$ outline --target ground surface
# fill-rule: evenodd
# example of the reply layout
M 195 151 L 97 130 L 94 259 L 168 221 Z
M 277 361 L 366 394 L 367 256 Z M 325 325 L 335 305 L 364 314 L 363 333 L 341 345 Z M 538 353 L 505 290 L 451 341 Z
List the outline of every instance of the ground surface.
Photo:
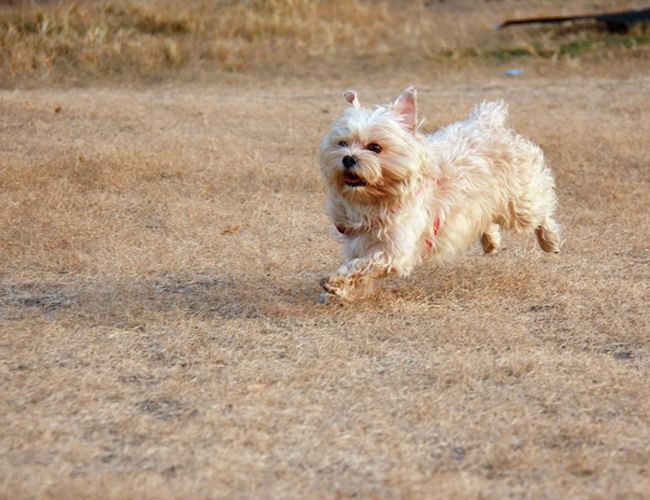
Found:
M 94 87 L 65 90 L 2 91 L 0 100 L 0 495 L 4 497 L 299 497 L 312 496 L 433 497 L 521 496 L 644 497 L 650 496 L 650 249 L 647 236 L 650 205 L 650 79 L 646 68 L 618 70 L 615 65 L 590 75 L 565 67 L 546 77 L 528 70 L 521 79 L 508 79 L 496 68 L 432 76 L 415 72 L 365 81 L 355 75 L 305 83 L 242 79 L 206 85 L 164 85 L 147 89 Z M 557 178 L 565 243 L 559 257 L 540 253 L 532 236 L 505 235 L 505 251 L 485 258 L 476 246 L 454 264 L 440 269 L 423 266 L 410 280 L 388 280 L 373 300 L 354 306 L 317 306 L 317 279 L 338 267 L 338 249 L 323 211 L 324 195 L 315 157 L 320 136 L 344 105 L 339 92 L 354 83 L 364 102 L 387 101 L 407 83 L 416 83 L 427 130 L 463 117 L 479 100 L 503 97 L 511 104 L 511 125 L 543 145 Z

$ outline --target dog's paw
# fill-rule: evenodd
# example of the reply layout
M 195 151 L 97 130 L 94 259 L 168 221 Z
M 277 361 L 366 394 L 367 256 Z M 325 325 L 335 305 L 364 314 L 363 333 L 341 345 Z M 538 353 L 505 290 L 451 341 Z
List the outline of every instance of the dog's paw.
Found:
M 374 290 L 374 280 L 368 279 L 354 279 L 354 276 L 335 274 L 331 276 L 321 279 L 320 284 L 324 291 L 321 295 L 321 303 L 328 303 L 335 299 L 340 303 L 360 301 L 366 298 L 372 294 Z M 330 295 L 326 299 L 324 295 Z
M 347 280 L 345 276 L 337 274 L 335 274 L 328 277 L 325 277 L 320 280 L 320 284 L 323 289 L 326 293 L 330 295 L 335 296 L 340 299 L 347 300 L 349 293 L 349 285 Z
M 328 293 L 336 295 L 338 291 L 342 288 L 343 281 L 341 277 L 336 275 L 331 276 L 322 278 L 319 283 L 322 288 Z

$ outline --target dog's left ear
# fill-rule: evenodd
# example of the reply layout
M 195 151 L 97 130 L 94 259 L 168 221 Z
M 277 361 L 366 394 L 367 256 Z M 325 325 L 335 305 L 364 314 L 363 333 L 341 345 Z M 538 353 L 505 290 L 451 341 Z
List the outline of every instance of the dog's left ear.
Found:
M 344 96 L 347 102 L 351 104 L 354 108 L 359 108 L 360 106 L 359 100 L 356 92 L 352 90 L 346 90 L 348 91 L 344 92 Z
M 417 124 L 417 101 L 416 103 L 417 93 L 414 87 L 408 86 L 395 101 L 393 104 L 393 109 L 402 117 L 402 121 L 409 130 L 413 132 L 415 131 Z

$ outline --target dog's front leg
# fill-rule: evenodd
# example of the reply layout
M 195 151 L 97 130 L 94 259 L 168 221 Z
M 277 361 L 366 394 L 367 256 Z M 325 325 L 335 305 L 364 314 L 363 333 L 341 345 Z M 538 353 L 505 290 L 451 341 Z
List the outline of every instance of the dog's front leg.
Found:
M 353 259 L 339 268 L 336 273 L 321 280 L 320 284 L 327 293 L 348 301 L 358 300 L 367 296 L 372 292 L 374 281 L 390 274 L 393 270 L 391 263 L 382 253 L 377 253 L 367 256 Z M 326 295 L 323 299 L 327 299 Z

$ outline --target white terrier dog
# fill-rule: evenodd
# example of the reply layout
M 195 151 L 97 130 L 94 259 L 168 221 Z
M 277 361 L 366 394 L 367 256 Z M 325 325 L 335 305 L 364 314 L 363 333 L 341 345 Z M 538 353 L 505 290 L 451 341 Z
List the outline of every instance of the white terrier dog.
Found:
M 495 253 L 500 247 L 500 229 L 534 230 L 541 248 L 547 252 L 558 252 L 560 245 L 559 229 L 553 217 L 557 202 L 553 176 L 539 147 L 506 127 L 507 107 L 503 101 L 479 104 L 466 120 L 449 126 L 431 135 L 425 135 L 418 130 L 415 88 L 409 87 L 390 105 L 371 108 L 361 107 L 354 91 L 343 94 L 350 105 L 333 125 L 321 143 L 320 153 L 321 169 L 329 191 L 328 212 L 344 244 L 345 263 L 332 275 L 321 280 L 323 302 L 333 295 L 345 300 L 353 300 L 369 295 L 375 280 L 393 274 L 406 277 L 428 254 L 440 263 L 462 251 L 479 238 L 486 253 Z

